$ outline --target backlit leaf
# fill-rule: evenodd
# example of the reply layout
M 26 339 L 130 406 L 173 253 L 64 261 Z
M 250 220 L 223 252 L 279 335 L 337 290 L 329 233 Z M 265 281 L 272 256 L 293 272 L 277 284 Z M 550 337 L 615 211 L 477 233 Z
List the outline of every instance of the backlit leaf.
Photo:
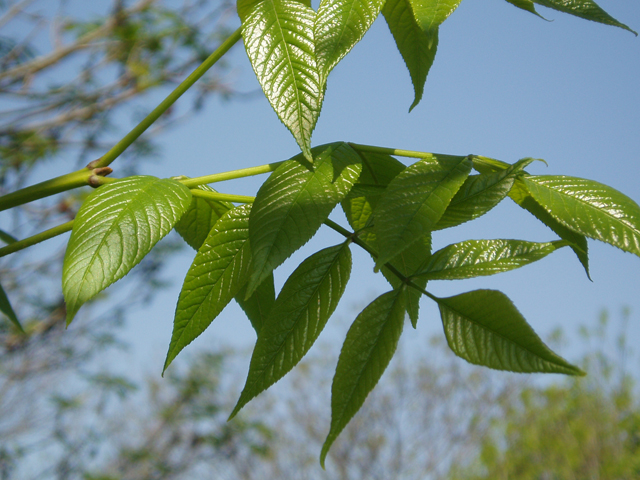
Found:
M 534 14 L 538 16 L 540 16 L 538 12 L 535 9 L 535 5 L 533 1 L 534 0 L 505 0 L 509 3 L 521 9 L 529 12 Z
M 437 29 L 451 14 L 458 7 L 462 0 L 409 0 L 415 17 L 422 30 L 426 32 L 431 32 Z
M 249 319 L 254 329 L 258 335 L 275 301 L 275 290 L 273 274 L 270 274 L 266 279 L 262 281 L 250 297 L 245 300 L 246 294 L 246 284 L 235 297 L 236 300 Z
M 267 319 L 260 332 L 252 357 L 247 380 L 238 402 L 231 415 L 232 417 L 253 398 L 283 377 L 303 358 L 320 334 L 329 318 L 337 306 L 349 279 L 351 268 L 351 257 L 348 241 L 343 244 L 321 250 L 308 258 L 293 272 L 283 287 Z
M 154 245 L 172 229 L 190 205 L 192 197 L 189 189 L 177 181 L 146 176 L 132 176 L 100 187 L 88 196 L 77 214 L 66 252 L 63 267 L 63 292 L 67 309 L 67 324 L 71 322 L 80 307 L 104 289 L 125 275 L 144 258 Z
M 565 240 L 545 243 L 541 243 L 518 240 L 470 240 L 450 245 L 432 254 L 428 261 L 423 267 L 418 276 L 427 280 L 456 280 L 496 274 L 518 268 L 541 259 L 567 244 Z
M 321 73 L 324 83 L 330 72 L 339 62 L 362 38 L 379 14 L 385 0 L 322 0 L 318 9 L 314 30 L 318 68 Z
M 186 242 L 190 246 L 197 251 L 203 244 L 213 226 L 221 216 L 234 207 L 232 203 L 213 200 L 193 196 L 189 208 L 175 226 L 176 230 Z M 214 188 L 204 185 L 195 188 L 209 192 L 215 192 Z
M 528 191 L 522 179 L 517 179 L 509 193 L 511 199 L 522 208 L 528 211 L 560 237 L 570 243 L 570 247 L 574 252 L 583 266 L 588 277 L 590 278 L 589 270 L 588 247 L 587 240 L 585 236 L 575 232 L 560 223 L 556 220 L 538 203 L 534 199 Z
M 324 92 L 317 64 L 313 31 L 316 15 L 313 9 L 295 0 L 239 0 L 237 6 L 238 12 L 242 21 L 242 33 L 247 53 L 257 77 L 267 98 L 280 119 L 291 132 L 308 160 L 311 161 L 310 147 L 312 134 L 320 113 Z
M 24 332 L 24 331 L 15 313 L 5 292 L 1 284 L 0 286 L 0 312 L 3 314 L 17 327 L 19 331 Z
M 332 414 L 330 431 L 323 445 L 320 460 L 323 468 L 326 456 L 331 446 L 340 433 L 360 408 L 371 390 L 375 387 L 395 352 L 403 328 L 405 311 L 404 298 L 404 290 L 400 289 L 383 294 L 366 307 L 357 317 L 348 332 L 340 354 L 332 386 L 332 397 L 331 404 Z
M 615 19 L 608 14 L 592 0 L 534 0 L 535 3 L 543 6 L 576 16 L 585 19 L 604 24 L 619 27 L 629 31 L 637 35 L 637 33 Z
M 245 204 L 227 212 L 216 223 L 194 259 L 185 278 L 178 301 L 176 309 L 172 336 L 164 367 L 164 371 L 180 351 L 201 334 L 239 291 L 248 280 L 250 261 L 249 234 L 248 227 L 251 204 Z
M 250 278 L 247 293 L 251 294 L 264 278 L 311 238 L 327 218 L 337 203 L 343 200 L 358 178 L 362 168 L 361 159 L 353 149 L 345 143 L 340 142 L 316 147 L 312 151 L 314 158 L 313 171 L 296 159 L 302 157 L 295 157 L 279 166 L 261 187 L 257 194 L 250 217 L 250 228 L 251 248 L 253 256 L 253 272 Z
M 419 161 L 407 168 L 392 180 L 383 194 L 374 212 L 374 230 L 377 237 L 379 257 L 377 263 L 378 268 L 390 260 L 420 238 L 430 232 L 440 219 L 453 197 L 468 176 L 473 162 L 467 157 L 459 157 L 443 155 L 434 155 Z
M 438 29 L 424 31 L 418 23 L 415 17 L 409 0 L 387 0 L 382 8 L 382 12 L 393 36 L 398 49 L 409 71 L 415 94 L 414 101 L 410 107 L 410 111 L 419 103 L 423 95 L 425 83 L 430 69 L 434 61 L 438 44 Z
M 523 181 L 532 197 L 557 221 L 568 228 L 584 236 L 605 242 L 630 253 L 640 256 L 640 208 L 636 202 L 613 188 L 591 180 L 565 176 L 526 176 Z
M 437 299 L 448 344 L 455 354 L 471 363 L 495 369 L 526 373 L 540 372 L 547 373 L 561 373 L 571 375 L 585 375 L 582 371 L 555 354 L 545 345 L 509 299 L 503 293 L 493 290 L 477 290 L 451 297 Z

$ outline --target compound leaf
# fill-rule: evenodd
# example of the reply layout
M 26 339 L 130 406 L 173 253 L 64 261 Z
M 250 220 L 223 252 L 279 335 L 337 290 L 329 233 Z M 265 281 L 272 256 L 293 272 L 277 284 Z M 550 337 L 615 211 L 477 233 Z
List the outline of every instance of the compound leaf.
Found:
M 453 197 L 469 174 L 472 163 L 468 157 L 462 157 L 442 155 L 434 155 L 419 161 L 407 168 L 392 180 L 383 194 L 374 212 L 374 230 L 377 236 L 379 256 L 377 262 L 378 267 L 383 265 L 420 238 L 430 232 L 440 219 Z
M 338 304 L 348 282 L 351 269 L 351 257 L 348 241 L 342 244 L 324 249 L 307 258 L 292 274 L 283 287 L 271 311 L 260 332 L 252 357 L 247 380 L 238 402 L 231 415 L 232 418 L 246 403 L 278 381 L 296 365 L 310 349 Z
M 550 350 L 542 341 L 503 292 L 492 290 L 477 290 L 451 297 L 437 299 L 448 344 L 455 354 L 471 363 L 495 369 L 526 373 L 540 372 L 545 373 L 559 373 L 571 375 L 585 375 L 580 369 L 570 364 Z
M 456 280 L 491 275 L 519 268 L 543 258 L 558 249 L 569 244 L 563 240 L 545 243 L 541 243 L 518 240 L 470 240 L 450 245 L 433 253 L 426 264 L 417 275 L 426 280 Z
M 597 182 L 579 178 L 564 176 L 529 176 L 522 179 L 531 196 L 557 221 L 568 228 L 584 236 L 605 242 L 630 253 L 640 256 L 640 207 L 632 199 L 612 188 Z
M 340 354 L 332 386 L 332 398 L 331 402 L 332 414 L 330 431 L 323 445 L 320 460 L 323 468 L 326 456 L 331 446 L 340 433 L 360 408 L 371 390 L 375 387 L 394 354 L 403 328 L 405 312 L 404 297 L 404 288 L 382 294 L 370 304 L 358 315 L 348 332 Z
M 143 176 L 132 176 L 100 187 L 87 197 L 75 219 L 72 233 L 66 251 L 63 267 L 63 292 L 67 309 L 67 324 L 70 323 L 81 306 L 107 287 L 124 276 L 150 251 L 152 247 L 172 229 L 190 205 L 192 196 L 188 188 L 174 180 Z
M 620 27 L 633 33 L 637 36 L 636 32 L 612 17 L 607 13 L 592 0 L 532 0 L 537 4 L 582 18 L 607 25 Z
M 329 215 L 337 203 L 343 200 L 360 175 L 362 167 L 360 156 L 346 143 L 339 142 L 316 147 L 312 151 L 314 158 L 313 171 L 304 165 L 295 157 L 279 166 L 259 189 L 250 215 L 250 228 L 251 248 L 253 256 L 253 270 L 247 290 L 249 296 L 265 277 L 312 237 Z
M 362 38 L 379 14 L 385 0 L 321 0 L 317 13 L 314 30 L 318 68 L 321 73 L 324 84 L 329 73 L 339 62 Z
M 247 53 L 262 89 L 280 119 L 291 132 L 308 160 L 312 160 L 310 149 L 311 136 L 320 113 L 324 92 L 317 64 L 313 31 L 316 17 L 315 10 L 295 0 L 239 0 L 237 6 L 238 12 L 242 21 L 242 33 Z
M 177 304 L 172 335 L 163 371 L 167 368 L 180 351 L 202 333 L 246 283 L 250 271 L 249 220 L 250 205 L 242 205 L 229 211 L 217 221 L 194 259 L 185 278 Z
M 438 28 L 425 32 L 420 26 L 414 15 L 410 0 L 387 0 L 383 6 L 382 11 L 399 51 L 409 71 L 415 94 L 414 100 L 409 110 L 410 112 L 420 101 L 424 92 L 424 87 L 430 69 L 434 61 L 438 44 Z

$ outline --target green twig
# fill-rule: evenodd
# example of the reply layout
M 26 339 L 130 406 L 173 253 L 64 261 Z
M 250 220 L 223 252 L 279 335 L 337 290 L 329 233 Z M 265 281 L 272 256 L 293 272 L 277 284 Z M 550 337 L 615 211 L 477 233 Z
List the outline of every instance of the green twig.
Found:
M 72 230 L 73 224 L 73 220 L 57 226 L 45 231 L 1 248 L 0 249 L 0 257 L 2 257 L 15 252 L 37 244 Z
M 104 167 L 109 165 L 121 154 L 143 133 L 197 81 L 236 43 L 241 39 L 241 29 L 239 28 L 229 37 L 193 72 L 150 113 L 133 129 L 121 140 L 99 159 L 89 164 L 93 167 Z
M 275 162 L 275 163 L 224 172 L 210 175 L 178 180 L 184 185 L 190 188 L 201 185 L 235 179 L 273 172 L 278 167 L 285 162 Z
M 430 153 L 390 148 L 373 146 L 357 144 L 353 143 L 348 143 L 351 147 L 358 151 L 364 152 L 384 154 L 393 155 L 412 158 L 431 158 L 437 156 L 437 154 Z
M 237 203 L 252 203 L 255 201 L 255 197 L 221 193 L 215 192 L 210 192 L 197 189 L 190 189 L 193 196 L 211 200 L 221 201 L 225 201 Z

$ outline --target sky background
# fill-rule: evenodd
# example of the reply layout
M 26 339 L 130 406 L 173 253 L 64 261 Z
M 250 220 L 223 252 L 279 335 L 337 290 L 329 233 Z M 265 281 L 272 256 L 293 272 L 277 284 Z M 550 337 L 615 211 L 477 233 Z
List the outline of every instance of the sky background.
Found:
M 631 33 L 539 7 L 548 22 L 500 0 L 466 0 L 441 27 L 438 52 L 420 104 L 408 114 L 414 95 L 409 75 L 382 16 L 362 40 L 330 75 L 323 109 L 312 140 L 315 145 L 341 140 L 364 144 L 457 155 L 478 154 L 513 162 L 524 157 L 543 158 L 549 166 L 536 162 L 527 169 L 532 174 L 563 174 L 596 180 L 614 187 L 640 203 L 640 92 L 640 40 Z M 589 241 L 592 283 L 568 247 L 534 264 L 515 271 L 474 280 L 430 283 L 428 290 L 441 297 L 481 288 L 498 289 L 507 294 L 536 331 L 544 337 L 559 326 L 572 335 L 580 325 L 593 323 L 603 308 L 616 315 L 624 305 L 631 307 L 630 344 L 640 338 L 640 258 L 606 245 Z M 165 177 L 177 175 L 197 176 L 284 160 L 298 153 L 298 147 L 263 95 L 242 46 L 237 44 L 228 56 L 236 89 L 253 95 L 230 101 L 210 100 L 202 113 L 156 139 L 159 155 L 156 163 L 142 164 L 141 173 Z M 165 275 L 173 284 L 148 307 L 132 311 L 123 336 L 133 345 L 128 354 L 118 353 L 118 364 L 129 372 L 160 374 L 172 330 L 173 314 L 182 282 L 195 253 L 187 248 L 168 263 Z M 556 235 L 508 199 L 480 220 L 433 234 L 434 250 L 455 242 L 471 239 L 511 238 L 538 241 L 554 240 Z M 369 256 L 354 246 L 351 282 L 322 339 L 340 344 L 351 321 L 366 304 L 389 289 L 385 280 L 374 272 Z M 251 347 L 256 337 L 239 307 L 231 304 L 183 354 L 193 349 L 231 346 Z M 407 327 L 403 335 L 405 348 L 428 349 L 427 336 L 443 332 L 436 304 L 424 298 L 417 331 Z M 343 241 L 341 236 L 326 228 L 276 272 L 277 289 L 301 260 L 322 248 Z M 640 31 L 640 1 L 601 0 L 599 4 L 615 18 Z M 220 192 L 253 196 L 266 176 L 215 185 Z M 87 15 L 107 7 L 111 2 L 76 3 Z M 558 353 L 574 361 L 581 353 L 568 347 Z M 339 207 L 331 218 L 347 226 Z M 152 108 L 161 98 L 148 97 L 148 108 Z

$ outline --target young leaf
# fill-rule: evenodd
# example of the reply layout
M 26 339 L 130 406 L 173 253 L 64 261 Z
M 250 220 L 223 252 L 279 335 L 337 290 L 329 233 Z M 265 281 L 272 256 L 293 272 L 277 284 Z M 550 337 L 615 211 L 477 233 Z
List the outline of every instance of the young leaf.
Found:
M 509 195 L 512 200 L 522 208 L 528 211 L 560 237 L 570 243 L 570 247 L 574 252 L 583 266 L 588 277 L 590 279 L 589 269 L 588 246 L 586 237 L 566 227 L 557 221 L 538 203 L 533 198 L 528 191 L 521 177 L 515 181 Z
M 232 418 L 246 403 L 278 381 L 300 361 L 312 346 L 339 302 L 348 281 L 351 269 L 351 257 L 348 241 L 342 244 L 321 250 L 305 260 L 292 274 L 283 287 L 267 319 L 260 332 L 252 357 L 247 380 L 238 402 L 231 415 Z
M 537 4 L 566 13 L 585 19 L 612 26 L 616 26 L 632 32 L 637 36 L 636 32 L 612 17 L 608 14 L 592 0 L 532 0 Z
M 361 407 L 370 391 L 374 388 L 394 354 L 403 328 L 405 312 L 404 297 L 404 289 L 398 289 L 381 295 L 364 309 L 355 320 L 348 332 L 340 354 L 332 386 L 332 398 L 331 402 L 332 414 L 330 431 L 323 445 L 320 460 L 323 467 L 327 453 L 335 440 L 351 419 Z
M 246 204 L 229 211 L 218 220 L 195 257 L 183 283 L 176 309 L 172 336 L 163 371 L 167 368 L 180 351 L 201 334 L 240 290 L 248 278 L 250 263 L 249 233 L 248 229 L 250 205 Z
M 440 219 L 451 200 L 469 174 L 472 163 L 468 157 L 458 157 L 442 155 L 422 159 L 406 169 L 392 180 L 383 194 L 374 212 L 374 225 L 378 243 L 378 267 L 383 265 L 422 236 L 430 232 Z
M 0 230 L 0 240 L 6 244 L 11 244 L 16 242 L 17 240 L 16 238 L 2 230 Z
M 1 284 L 0 286 L 0 312 L 6 316 L 15 326 L 19 331 L 25 333 L 15 313 L 5 292 Z
M 517 240 L 503 240 L 470 240 L 450 245 L 434 253 L 426 264 L 417 275 L 426 280 L 457 280 L 485 276 L 516 269 L 541 259 L 558 249 L 569 244 L 563 240 L 545 243 L 540 243 Z
M 433 228 L 435 230 L 450 228 L 475 219 L 487 213 L 507 196 L 515 180 L 515 176 L 509 174 L 507 170 L 499 172 L 477 175 L 472 175 L 467 178 L 453 198 L 442 216 Z
M 322 0 L 318 9 L 314 29 L 314 34 L 318 67 L 322 77 L 323 86 L 330 72 L 339 62 L 362 38 L 379 14 L 385 0 Z
M 423 95 L 425 83 L 430 69 L 434 61 L 438 44 L 438 29 L 424 31 L 418 23 L 415 17 L 409 0 L 387 0 L 382 9 L 383 14 L 396 43 L 398 49 L 409 71 L 415 94 L 414 100 L 409 110 L 410 111 L 419 103 Z
M 175 226 L 175 230 L 180 234 L 187 244 L 197 251 L 203 244 L 213 226 L 221 216 L 234 207 L 232 203 L 206 199 L 198 197 L 193 197 L 189 208 Z M 204 191 L 215 192 L 214 188 L 204 185 L 195 187 Z
M 63 266 L 63 292 L 67 309 L 67 324 L 70 323 L 81 306 L 107 287 L 127 274 L 131 268 L 138 264 L 157 242 L 172 229 L 190 205 L 192 196 L 188 188 L 177 181 L 146 176 L 132 176 L 100 187 L 87 197 L 75 219 L 72 233 L 66 251 Z
M 540 372 L 545 373 L 559 373 L 571 375 L 585 375 L 582 371 L 555 354 L 545 345 L 509 299 L 501 292 L 493 290 L 477 290 L 451 297 L 437 299 L 448 344 L 455 354 L 471 363 L 495 369 L 526 373 Z
M 253 256 L 253 270 L 246 293 L 250 296 L 264 278 L 313 236 L 338 202 L 342 201 L 358 178 L 362 167 L 360 158 L 354 150 L 345 143 L 339 142 L 314 148 L 312 152 L 315 160 L 312 171 L 298 161 L 295 157 L 279 166 L 261 187 L 257 194 L 250 217 L 250 228 L 251 248 Z
M 273 274 L 269 274 L 260 284 L 249 298 L 245 300 L 246 294 L 246 284 L 235 297 L 236 300 L 249 319 L 258 336 L 268 316 L 275 301 L 275 290 Z
M 584 236 L 605 242 L 630 253 L 640 256 L 640 207 L 632 199 L 612 188 L 594 181 L 565 176 L 532 176 L 523 178 L 523 182 L 534 199 L 555 219 L 568 228 Z
M 409 0 L 415 17 L 422 30 L 426 32 L 432 32 L 438 28 L 453 12 L 458 7 L 462 0 Z
M 308 160 L 313 161 L 310 150 L 311 136 L 320 113 L 324 92 L 317 64 L 313 32 L 316 14 L 312 8 L 295 0 L 238 0 L 237 9 L 242 21 L 242 32 L 246 50 L 259 82 L 267 98 L 280 119 L 291 132 Z

